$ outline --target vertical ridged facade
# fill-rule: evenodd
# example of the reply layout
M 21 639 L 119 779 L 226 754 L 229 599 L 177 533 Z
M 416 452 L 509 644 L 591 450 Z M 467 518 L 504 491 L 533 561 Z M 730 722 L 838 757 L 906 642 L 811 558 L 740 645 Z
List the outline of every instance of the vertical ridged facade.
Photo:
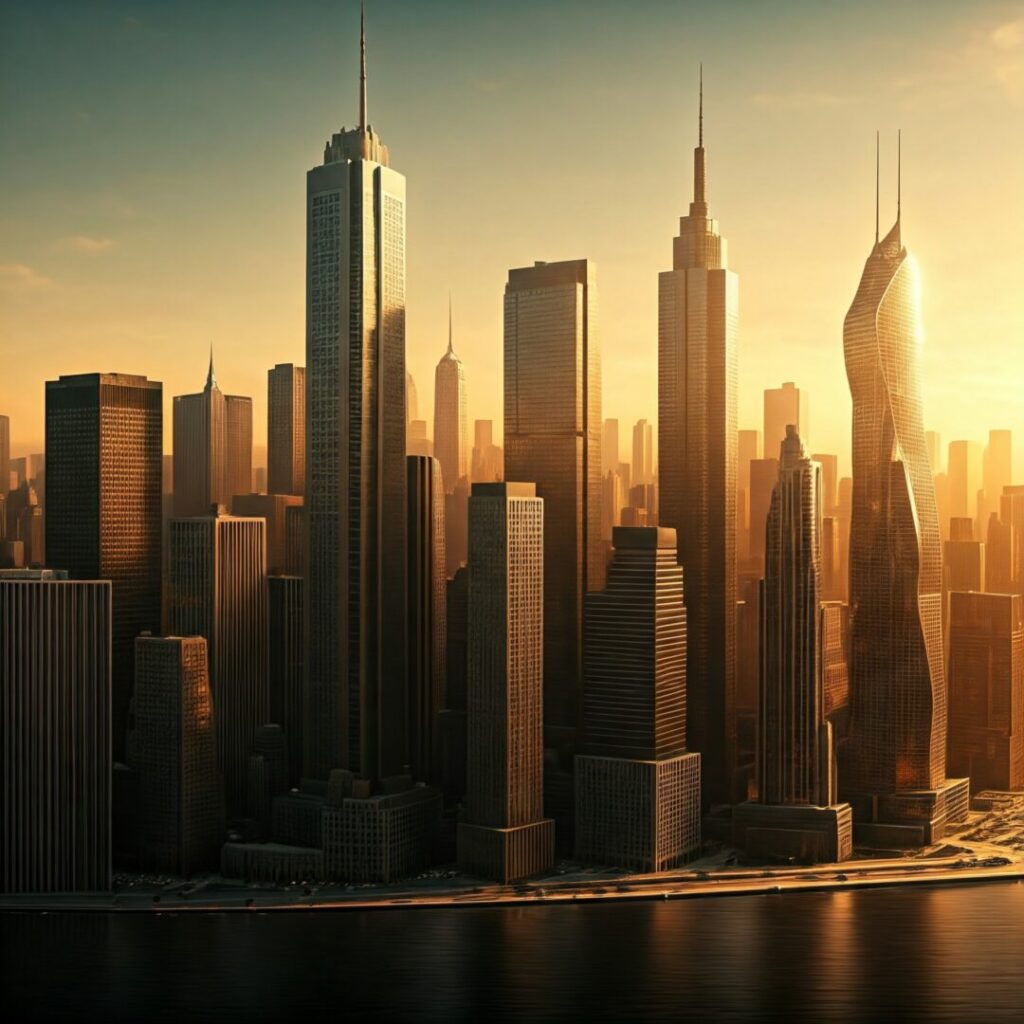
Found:
M 111 664 L 112 585 L 105 581 L 78 582 L 59 579 L 47 571 L 0 571 L 0 778 L 0 892 L 86 892 L 111 888 Z
M 305 368 L 290 363 L 277 365 L 268 371 L 268 431 L 267 442 L 268 494 L 303 495 L 305 490 L 305 391 L 306 387 Z
M 850 545 L 850 671 L 852 703 L 853 789 L 872 793 L 937 789 L 945 780 L 946 705 L 941 609 L 942 575 L 940 536 L 933 483 L 924 434 L 921 394 L 921 329 L 916 266 L 902 245 L 898 220 L 887 236 L 873 247 L 844 325 L 844 352 L 853 405 L 852 440 L 853 498 Z
M 658 377 L 659 524 L 677 530 L 679 559 L 685 571 L 685 593 L 688 616 L 688 748 L 702 754 L 702 777 L 705 801 L 728 802 L 733 798 L 736 757 L 735 689 L 736 603 L 737 346 L 738 278 L 726 268 L 726 243 L 709 213 L 705 193 L 705 152 L 701 138 L 694 157 L 694 199 L 673 243 L 673 268 L 659 275 L 659 354 Z
M 247 764 L 256 730 L 269 721 L 267 586 L 265 520 L 220 515 L 171 521 L 170 540 L 167 621 L 170 635 L 204 637 L 208 643 L 210 676 L 216 718 L 218 762 L 224 776 L 228 814 L 237 816 L 245 806 Z
M 437 716 L 445 705 L 446 649 L 446 595 L 444 497 L 440 467 L 437 459 L 425 456 L 407 456 L 408 534 L 408 579 L 409 679 L 407 710 L 410 773 L 416 781 L 433 781 L 438 774 L 439 754 L 436 742 Z
M 325 780 L 332 769 L 345 768 L 370 781 L 400 773 L 405 766 L 406 622 L 406 393 L 405 338 L 406 189 L 404 177 L 389 167 L 388 151 L 363 116 L 359 127 L 335 133 L 325 146 L 323 163 L 307 173 L 306 365 L 307 369 L 306 510 L 308 585 L 305 774 Z
M 215 716 L 208 669 L 207 642 L 203 637 L 139 637 L 136 641 L 136 681 L 133 702 L 133 730 L 130 761 L 138 780 L 141 863 L 144 869 L 186 876 L 201 870 L 216 870 L 224 834 L 223 787 L 216 756 Z
M 597 308 L 596 268 L 589 260 L 577 260 L 509 270 L 504 302 L 504 423 L 506 480 L 534 481 L 545 510 L 544 533 L 544 719 L 549 745 L 555 746 L 565 737 L 572 743 L 579 722 L 582 682 L 584 594 L 604 587 L 605 558 L 601 535 L 602 478 L 601 473 L 601 376 Z
M 63 377 L 46 383 L 46 552 L 49 565 L 67 571 L 72 579 L 106 579 L 112 583 L 113 621 L 112 743 L 115 758 L 123 759 L 128 723 L 128 711 L 134 680 L 134 639 L 143 630 L 161 631 L 161 485 L 163 428 L 161 383 L 139 376 L 120 374 L 87 374 Z
M 554 824 L 543 816 L 544 574 L 544 501 L 537 497 L 533 483 L 474 484 L 469 503 L 470 539 L 467 658 L 467 771 L 468 791 L 464 818 L 458 828 L 458 860 L 464 871 L 506 882 L 550 869 L 554 853 Z

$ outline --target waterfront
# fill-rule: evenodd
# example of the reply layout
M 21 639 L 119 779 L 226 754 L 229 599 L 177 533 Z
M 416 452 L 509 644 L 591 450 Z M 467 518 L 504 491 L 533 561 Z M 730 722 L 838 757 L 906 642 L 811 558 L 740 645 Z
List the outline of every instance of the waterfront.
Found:
M 1019 958 L 1024 945 L 1024 884 L 997 882 L 973 885 L 776 894 L 726 899 L 462 909 L 216 914 L 1 914 L 3 1004 L 9 1019 L 54 1016 L 130 1019 L 270 1019 L 328 1013 L 346 1018 L 468 1020 L 485 1013 L 491 1019 L 595 1018 L 761 1020 L 780 1007 L 786 1020 L 919 1020 L 1019 1020 L 1024 990 Z

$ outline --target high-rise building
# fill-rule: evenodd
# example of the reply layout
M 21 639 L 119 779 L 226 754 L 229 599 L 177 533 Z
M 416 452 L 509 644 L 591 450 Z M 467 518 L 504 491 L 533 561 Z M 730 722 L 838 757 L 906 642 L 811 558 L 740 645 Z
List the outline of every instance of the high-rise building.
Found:
M 434 453 L 433 441 L 427 435 L 427 424 L 425 420 L 416 419 L 409 422 L 407 428 L 407 435 L 406 446 L 408 455 L 413 455 L 433 457 Z
M 967 517 L 950 519 L 950 539 L 943 542 L 943 626 L 947 627 L 949 620 L 949 595 L 955 591 L 985 591 L 985 546 L 983 542 L 974 539 L 974 521 Z
M 852 399 L 853 500 L 850 549 L 850 676 L 852 703 L 850 776 L 845 788 L 865 834 L 878 842 L 929 843 L 943 836 L 947 823 L 963 820 L 968 810 L 968 781 L 946 778 L 947 698 L 943 665 L 941 547 L 934 489 L 922 422 L 920 321 L 916 267 L 902 243 L 899 216 L 887 236 L 874 244 L 844 324 L 844 352 Z
M 348 769 L 365 781 L 399 775 L 406 764 L 404 703 L 406 695 L 406 403 L 408 398 L 405 350 L 406 189 L 404 177 L 389 166 L 389 153 L 366 116 L 365 35 L 361 44 L 359 125 L 335 133 L 325 145 L 323 162 L 307 173 L 307 323 L 306 356 L 308 396 L 306 518 L 307 540 L 307 702 L 305 727 L 306 775 L 325 780 L 333 768 Z
M 950 518 L 969 518 L 974 519 L 977 513 L 977 501 L 978 493 L 982 486 L 982 447 L 977 441 L 951 441 L 948 451 L 949 511 Z
M 503 477 L 503 452 L 501 447 L 493 443 L 493 421 L 477 419 L 474 423 L 474 445 L 472 454 L 470 482 L 499 482 Z
M 992 512 L 998 513 L 1000 508 L 1000 499 L 1004 489 L 1012 484 L 1012 434 L 1010 430 L 990 430 L 988 443 L 984 450 L 982 477 L 983 495 L 979 500 L 977 516 L 978 534 L 983 538 Z
M 619 463 L 619 419 L 604 419 L 602 429 L 602 475 L 606 476 L 609 472 L 617 471 Z
M 290 363 L 275 365 L 268 373 L 267 489 L 269 494 L 303 495 L 305 491 L 305 460 L 306 452 L 305 429 L 305 368 Z
M 675 532 L 670 529 L 616 527 L 614 534 L 614 553 L 605 590 L 586 597 L 585 666 L 582 753 L 576 756 L 575 857 L 583 862 L 617 865 L 640 871 L 660 871 L 675 867 L 700 854 L 700 754 L 686 753 L 686 612 L 683 600 L 683 571 L 677 560 Z
M 750 530 L 748 567 L 755 572 L 763 571 L 765 555 L 765 528 L 775 486 L 778 479 L 779 460 L 777 456 L 753 460 L 750 464 L 749 516 Z
M 11 488 L 10 483 L 10 421 L 8 415 L 0 415 L 0 499 L 4 498 Z
M 269 721 L 280 724 L 284 732 L 287 752 L 287 777 L 290 785 L 298 784 L 302 774 L 304 699 L 304 579 L 295 575 L 270 575 L 268 579 Z
M 454 491 L 444 495 L 444 516 L 446 575 L 453 578 L 459 567 L 466 565 L 468 554 L 468 503 L 470 492 L 470 485 L 467 478 L 463 478 L 458 481 Z
M 410 775 L 417 781 L 433 781 L 439 778 L 439 760 L 436 736 L 438 717 L 445 704 L 446 610 L 445 506 L 441 472 L 437 459 L 409 455 L 407 459 L 409 640 L 407 718 Z
M 230 507 L 235 494 L 246 494 L 252 491 L 252 407 L 250 398 L 223 394 L 217 382 L 211 350 L 207 379 L 203 392 L 173 397 L 173 437 L 174 515 L 178 518 L 205 515 L 212 505 L 221 504 Z
M 942 460 L 941 438 L 939 433 L 935 431 L 925 431 L 925 440 L 929 463 L 933 477 L 945 471 Z
M 434 431 L 434 454 L 439 463 L 444 491 L 451 494 L 459 480 L 469 476 L 470 462 L 465 375 L 462 362 L 455 353 L 453 347 L 451 308 L 449 303 L 449 333 L 447 350 L 438 363 L 435 372 Z
M 816 453 L 812 455 L 812 459 L 820 464 L 822 469 L 822 516 L 831 516 L 835 514 L 838 501 L 838 457 L 833 454 Z
M 739 430 L 737 435 L 738 439 L 737 450 L 737 564 L 745 564 L 750 556 L 750 468 L 752 461 L 762 458 L 761 433 L 757 430 Z
M 654 484 L 653 427 L 646 419 L 641 419 L 634 425 L 632 450 L 633 454 L 633 469 L 632 486 Z
M 849 725 L 849 694 L 848 645 L 849 624 L 848 605 L 839 601 L 823 601 L 821 605 L 820 630 L 823 685 L 823 701 L 824 715 L 832 724 L 833 734 L 837 741 L 846 738 Z
M 504 398 L 506 479 L 536 482 L 537 495 L 544 500 L 544 715 L 546 747 L 564 750 L 563 769 L 570 771 L 581 697 L 584 594 L 604 586 L 605 563 L 601 537 L 601 384 L 595 266 L 586 259 L 509 270 L 504 303 Z
M 208 671 L 207 642 L 203 637 L 166 637 L 141 636 L 136 639 L 135 690 L 133 697 L 133 728 L 129 745 L 130 765 L 137 775 L 141 863 L 144 869 L 182 876 L 218 867 L 224 824 L 223 784 L 216 762 L 215 714 Z
M 205 517 L 171 520 L 170 537 L 167 621 L 170 635 L 206 638 L 216 723 L 218 763 L 223 773 L 228 814 L 239 815 L 245 807 L 247 766 L 255 731 L 269 721 L 266 525 L 264 519 L 229 516 L 221 509 Z
M 780 388 L 764 390 L 764 451 L 766 457 L 778 458 L 780 447 L 785 442 L 787 425 L 793 425 L 802 436 L 807 434 L 806 424 L 801 421 L 802 406 L 800 389 L 792 382 L 784 382 Z
M 272 493 L 250 493 L 236 495 L 233 502 L 233 513 L 240 517 L 265 519 L 267 526 L 267 569 L 269 573 L 289 572 L 288 553 L 287 518 L 289 509 L 303 507 L 303 496 L 291 493 L 270 492 Z
M 688 748 L 701 754 L 704 801 L 729 802 L 733 798 L 736 741 L 735 698 L 737 391 L 738 279 L 727 267 L 727 246 L 708 210 L 701 105 L 699 143 L 694 155 L 694 198 L 673 243 L 673 269 L 659 274 L 659 523 L 677 531 L 679 558 L 685 572 L 688 625 Z
M 795 426 L 788 423 L 780 454 L 780 469 L 766 525 L 765 577 L 761 585 L 761 649 L 757 757 L 758 801 L 739 804 L 733 811 L 734 841 L 750 854 L 775 858 L 833 862 L 851 857 L 853 844 L 852 813 L 848 804 L 838 805 L 835 755 L 831 723 L 826 719 L 822 651 L 820 530 L 822 493 L 820 465 L 809 459 Z
M 123 759 L 128 721 L 128 709 L 134 682 L 134 639 L 142 631 L 161 631 L 161 518 L 162 384 L 141 376 L 97 373 L 62 377 L 46 383 L 46 428 L 47 490 L 45 525 L 47 562 L 57 569 L 66 569 L 73 580 L 107 579 L 112 583 L 113 689 L 111 701 L 111 735 L 115 759 Z
M 406 376 L 406 425 L 407 433 L 412 422 L 419 420 L 419 413 L 418 394 L 414 379 L 411 373 L 407 371 Z
M 463 871 L 506 883 L 551 869 L 554 855 L 554 821 L 544 817 L 543 740 L 544 531 L 545 502 L 536 495 L 535 485 L 526 483 L 474 484 L 470 502 L 469 610 L 467 671 L 468 789 L 464 820 L 458 824 L 458 860 Z
M 948 749 L 950 771 L 970 778 L 971 790 L 1024 790 L 1024 623 L 1022 619 L 1022 598 L 1017 594 L 950 593 L 949 662 L 950 723 Z
M 111 586 L 108 581 L 70 581 L 65 573 L 48 570 L 0 570 L 0 751 L 4 781 L 0 791 L 0 893 L 87 892 L 111 888 Z M 82 433 L 90 429 L 89 417 L 83 414 Z

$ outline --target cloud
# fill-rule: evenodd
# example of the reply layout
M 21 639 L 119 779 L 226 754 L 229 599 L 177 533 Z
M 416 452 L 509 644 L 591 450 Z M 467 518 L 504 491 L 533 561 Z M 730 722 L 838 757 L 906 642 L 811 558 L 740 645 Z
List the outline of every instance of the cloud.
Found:
M 852 97 L 821 91 L 804 91 L 797 90 L 777 93 L 763 92 L 752 94 L 749 99 L 754 105 L 765 109 L 798 110 L 830 108 L 851 102 Z
M 111 249 L 117 244 L 114 239 L 103 237 L 97 237 L 79 234 L 67 237 L 61 240 L 61 246 L 84 253 L 93 254 L 107 251 Z
M 29 266 L 21 263 L 0 263 L 0 286 L 12 290 L 27 290 L 46 287 L 52 284 L 52 280 Z
M 476 91 L 484 93 L 495 93 L 501 91 L 504 87 L 504 82 L 494 79 L 475 79 L 472 83 Z

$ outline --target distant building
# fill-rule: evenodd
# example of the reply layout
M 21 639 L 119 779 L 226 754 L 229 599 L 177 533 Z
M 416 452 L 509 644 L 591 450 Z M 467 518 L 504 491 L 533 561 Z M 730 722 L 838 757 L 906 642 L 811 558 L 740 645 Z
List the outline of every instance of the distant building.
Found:
M 0 499 L 3 499 L 11 488 L 10 479 L 10 421 L 8 415 L 0 415 Z
M 303 728 L 304 710 L 303 701 L 305 633 L 304 606 L 304 580 L 295 575 L 273 575 L 268 578 L 269 686 L 269 721 L 282 725 L 287 745 L 287 777 L 290 785 L 298 784 L 302 774 Z
M 85 580 L 106 579 L 112 583 L 113 689 L 111 708 L 113 758 L 123 760 L 128 723 L 128 709 L 134 683 L 134 640 L 142 631 L 161 632 L 161 482 L 163 427 L 161 383 L 138 376 L 112 373 L 65 376 L 46 383 L 47 494 L 45 520 L 46 554 L 49 565 L 68 571 L 70 578 Z
M 222 394 L 216 379 L 211 351 L 207 380 L 203 392 L 175 397 L 173 401 L 173 436 L 174 514 L 176 518 L 204 515 L 212 505 L 223 504 L 230 509 L 235 494 L 249 494 L 252 490 L 252 398 Z
M 1013 594 L 950 593 L 949 660 L 949 685 L 950 697 L 948 755 L 949 773 L 970 778 L 971 790 L 1024 790 L 1024 630 L 1022 597 Z
M 288 510 L 303 506 L 303 496 L 289 493 L 273 492 L 269 493 L 249 493 L 236 495 L 233 504 L 233 514 L 240 517 L 265 519 L 267 526 L 267 568 L 269 573 L 285 573 L 294 568 L 290 563 L 288 541 Z
M 493 442 L 493 421 L 477 419 L 474 423 L 474 445 L 472 453 L 471 474 L 471 482 L 497 482 L 503 479 L 503 464 L 504 458 L 503 449 Z
M 949 514 L 951 519 L 956 517 L 974 519 L 977 513 L 979 491 L 982 487 L 983 478 L 982 469 L 982 447 L 978 442 L 961 440 L 949 443 L 948 456 Z
M 749 567 L 756 572 L 763 572 L 765 553 L 765 528 L 773 491 L 778 478 L 779 463 L 777 452 L 771 457 L 753 460 L 750 464 L 749 519 L 750 526 L 749 551 Z
M 653 443 L 653 426 L 645 419 L 641 419 L 633 427 L 633 459 L 632 463 L 633 471 L 632 486 L 643 485 L 652 485 L 655 477 L 654 468 Z
M 449 327 L 448 348 L 438 363 L 435 373 L 434 434 L 434 454 L 440 464 L 444 492 L 451 493 L 461 478 L 470 476 L 470 452 L 468 431 L 466 386 L 463 364 L 453 350 L 451 308 L 449 303 Z
M 602 431 L 602 476 L 607 476 L 608 472 L 617 472 L 619 463 L 619 419 L 612 418 L 603 420 Z
M 849 610 L 847 604 L 837 601 L 823 601 L 821 605 L 820 628 L 820 639 L 823 685 L 823 713 L 833 727 L 833 735 L 837 741 L 846 738 L 849 726 L 850 687 L 848 661 Z
M 458 859 L 462 871 L 505 883 L 545 872 L 554 865 L 554 822 L 543 815 L 543 653 L 544 505 L 532 483 L 475 484 L 470 501 L 470 539 L 467 725 L 468 735 L 468 791 L 464 818 L 458 825 Z
M 974 520 L 967 518 L 950 518 L 950 539 L 943 543 L 943 626 L 947 627 L 949 619 L 949 596 L 951 592 L 985 591 L 985 544 L 973 537 Z
M 271 494 L 303 495 L 305 490 L 305 368 L 288 363 L 275 365 L 268 373 L 267 491 Z
M 699 855 L 701 844 L 700 754 L 686 753 L 686 613 L 683 601 L 683 569 L 678 565 L 674 529 L 618 527 L 613 535 L 614 554 L 605 591 L 586 597 L 583 752 L 576 757 L 575 858 L 587 863 L 616 865 L 638 871 L 660 871 L 676 867 Z
M 1005 487 L 1012 486 L 1012 432 L 1008 430 L 990 430 L 988 443 L 983 452 L 982 471 L 982 480 L 983 492 L 980 496 L 976 520 L 978 538 L 982 540 L 991 514 L 999 512 L 1001 496 Z
M 230 516 L 220 510 L 205 517 L 171 520 L 170 537 L 167 622 L 170 635 L 204 637 L 207 641 L 216 724 L 218 764 L 223 772 L 228 815 L 237 817 L 245 808 L 248 759 L 256 730 L 269 721 L 266 525 L 263 519 Z
M 216 758 L 215 714 L 207 663 L 207 641 L 201 637 L 162 637 L 142 636 L 136 639 L 136 681 L 133 699 L 133 730 L 130 743 L 130 764 L 137 776 L 141 866 L 149 870 L 187 876 L 202 870 L 216 870 L 224 834 L 223 785 Z
M 793 425 L 801 435 L 807 435 L 806 414 L 802 420 L 801 415 L 805 410 L 800 389 L 792 382 L 785 382 L 778 388 L 764 389 L 764 413 L 763 440 L 765 457 L 778 458 L 780 447 L 785 442 L 787 425 Z
M 444 495 L 444 515 L 446 576 L 452 578 L 460 567 L 466 565 L 468 554 L 468 503 L 470 492 L 470 485 L 468 479 L 462 478 L 451 492 Z
M 104 891 L 111 886 L 111 747 L 112 583 L 105 581 L 70 581 L 65 574 L 48 570 L 0 571 L 0 692 L 3 702 L 0 730 L 4 785 L 0 788 L 0 893 L 46 893 Z M 86 427 L 90 418 L 87 405 L 84 418 Z

